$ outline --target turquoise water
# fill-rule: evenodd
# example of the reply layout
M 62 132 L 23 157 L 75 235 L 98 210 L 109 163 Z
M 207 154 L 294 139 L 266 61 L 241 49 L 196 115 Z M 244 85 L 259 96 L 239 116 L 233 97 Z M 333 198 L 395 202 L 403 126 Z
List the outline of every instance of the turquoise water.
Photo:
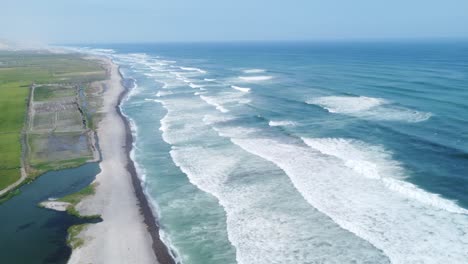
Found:
M 21 193 L 4 203 L 0 205 L 0 257 L 1 263 L 27 264 L 52 263 L 66 263 L 71 253 L 71 249 L 66 245 L 67 229 L 72 225 L 84 223 L 90 221 L 71 216 L 64 212 L 59 212 L 38 207 L 38 203 L 48 199 L 61 197 L 78 191 L 90 184 L 94 179 L 99 170 L 98 163 L 90 163 L 77 168 L 48 172 L 41 176 L 35 181 L 20 188 Z
M 136 85 L 121 108 L 131 121 L 136 139 L 133 157 L 137 164 L 147 192 L 160 218 L 163 239 L 176 251 L 181 263 L 465 263 L 468 258 L 468 174 L 468 43 L 283 43 L 219 44 L 108 45 L 103 49 L 81 49 L 112 57 L 120 66 L 125 77 L 135 79 Z

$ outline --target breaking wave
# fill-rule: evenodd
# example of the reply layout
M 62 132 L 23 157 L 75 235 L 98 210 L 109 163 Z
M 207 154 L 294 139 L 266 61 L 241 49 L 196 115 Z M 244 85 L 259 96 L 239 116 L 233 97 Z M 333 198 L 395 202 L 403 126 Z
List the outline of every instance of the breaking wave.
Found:
M 247 74 L 254 73 L 262 73 L 266 71 L 265 69 L 247 69 L 242 71 L 245 73 L 249 73 Z
M 231 88 L 232 88 L 239 91 L 246 93 L 250 92 L 251 89 L 249 88 L 236 86 L 232 85 Z
M 264 81 L 269 80 L 273 78 L 272 76 L 239 76 L 238 78 L 243 81 L 247 82 L 251 82 Z
M 206 71 L 198 68 L 192 67 L 178 67 L 182 70 L 187 71 L 193 71 L 198 72 L 203 74 L 207 73 Z
M 310 204 L 333 219 L 339 225 L 366 240 L 384 252 L 394 263 L 462 263 L 468 257 L 468 253 L 464 248 L 468 227 L 466 211 L 451 201 L 442 198 L 437 195 L 428 193 L 410 184 L 399 179 L 403 173 L 397 162 L 390 159 L 391 155 L 378 147 L 356 146 L 343 139 L 324 140 L 304 139 L 311 145 L 323 151 L 296 143 L 237 132 L 238 128 L 218 128 L 220 135 L 230 137 L 231 141 L 245 150 L 273 163 L 284 171 L 290 178 L 295 187 Z M 352 159 L 344 159 L 351 155 Z M 334 151 L 324 151 L 330 148 Z
M 390 102 L 384 99 L 361 96 L 357 97 L 353 96 L 324 96 L 326 97 L 321 97 L 307 101 L 308 104 L 312 104 L 320 106 L 328 111 L 327 112 L 347 115 L 362 118 L 375 120 L 394 121 L 419 122 L 428 120 L 433 115 L 430 113 L 422 112 L 391 104 Z
M 225 108 L 220 104 L 214 98 L 206 96 L 200 95 L 200 98 L 208 104 L 213 106 L 218 110 L 223 113 L 225 113 L 229 112 L 229 110 Z
M 296 122 L 292 121 L 269 121 L 269 126 L 273 127 L 278 126 L 296 126 L 297 124 Z

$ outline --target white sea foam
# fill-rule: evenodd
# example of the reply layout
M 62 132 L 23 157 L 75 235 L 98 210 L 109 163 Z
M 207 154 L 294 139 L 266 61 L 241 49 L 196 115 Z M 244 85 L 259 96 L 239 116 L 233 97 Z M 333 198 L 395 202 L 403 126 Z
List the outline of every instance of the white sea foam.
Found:
M 321 138 L 317 139 L 311 138 L 303 138 L 304 142 L 311 147 L 327 155 L 330 155 L 341 159 L 345 165 L 364 177 L 381 180 L 389 189 L 398 192 L 407 197 L 432 206 L 454 213 L 466 214 L 468 211 L 460 207 L 452 201 L 444 199 L 438 195 L 426 192 L 420 189 L 414 185 L 401 179 L 405 178 L 403 169 L 399 163 L 392 159 L 392 154 L 379 146 L 370 145 L 360 141 L 347 139 L 335 138 Z
M 164 137 L 164 132 L 167 132 L 169 127 L 168 120 L 167 122 L 168 117 L 167 113 L 160 121 L 160 126 L 159 130 L 163 132 L 163 138 L 167 143 L 167 141 Z
M 274 172 L 266 170 L 262 161 L 257 161 L 254 156 L 245 160 L 245 154 L 232 147 L 222 149 L 201 147 L 185 146 L 187 147 L 174 147 L 171 151 L 171 156 L 176 164 L 188 177 L 191 183 L 218 198 L 220 203 L 226 211 L 229 239 L 236 248 L 236 260 L 238 264 L 257 263 L 261 264 L 280 263 L 318 263 L 326 259 L 333 263 L 343 263 L 362 260 L 372 263 L 388 263 L 369 246 L 347 234 L 334 225 L 324 216 L 318 213 L 307 205 L 284 178 L 279 178 Z M 251 184 L 244 184 L 235 177 L 237 168 L 248 168 L 252 171 L 240 178 L 250 178 Z M 276 206 L 270 206 L 273 200 Z M 283 187 L 278 189 L 278 184 Z
M 404 178 L 404 174 L 400 164 L 392 159 L 392 154 L 379 146 L 370 145 L 360 141 L 350 139 L 336 138 L 302 138 L 303 141 L 309 146 L 327 155 L 335 156 L 343 160 L 344 164 L 358 173 L 363 176 L 372 179 L 382 179 L 388 177 L 401 179 Z
M 396 121 L 417 122 L 421 122 L 428 119 L 433 115 L 430 113 L 422 112 L 409 109 L 404 107 L 396 106 L 384 99 L 361 96 L 357 97 L 353 96 L 326 96 L 317 98 L 307 101 L 308 104 L 312 104 L 319 105 L 331 113 L 335 113 L 348 115 L 356 117 L 375 120 Z
M 201 88 L 205 86 L 196 84 L 192 83 L 189 83 L 189 86 L 192 88 L 196 89 L 197 88 Z
M 198 72 L 203 74 L 207 73 L 206 71 L 198 68 L 192 67 L 180 67 L 181 70 L 188 71 L 193 71 Z
M 200 120 L 208 113 L 218 116 L 224 116 L 225 121 L 232 117 L 217 112 L 197 97 L 183 98 L 173 96 L 163 97 L 161 93 L 160 103 L 167 109 L 167 113 L 161 121 L 161 130 L 165 141 L 172 145 L 171 155 L 176 165 L 180 167 L 194 185 L 217 198 L 226 211 L 227 227 L 230 242 L 236 247 L 236 262 L 240 264 L 255 263 L 261 264 L 282 263 L 319 263 L 326 259 L 331 262 L 340 263 L 362 260 L 372 263 L 385 263 L 378 252 L 366 243 L 338 227 L 327 217 L 310 207 L 294 189 L 287 177 L 277 170 L 272 172 L 270 163 L 249 154 L 224 139 L 220 142 L 217 136 L 205 122 L 214 122 L 207 119 Z M 221 226 L 217 220 L 214 226 L 207 227 L 200 224 L 195 225 L 189 232 L 194 234 L 194 242 L 206 248 L 203 239 L 213 237 L 223 239 L 222 235 L 212 235 Z M 245 94 L 233 91 L 227 91 L 208 96 L 215 104 L 228 106 L 247 101 L 243 99 Z M 223 252 L 212 251 L 218 263 L 231 263 L 219 257 L 229 250 L 228 246 L 221 245 Z M 171 240 L 161 229 L 161 237 L 168 245 L 172 245 Z M 177 81 L 171 75 L 163 79 L 173 86 Z M 255 133 L 256 129 L 244 130 L 245 135 Z M 151 87 L 143 87 L 148 94 L 154 93 Z M 185 260 L 183 251 L 178 255 Z M 170 238 L 175 238 L 177 234 L 172 233 Z M 174 244 L 181 243 L 176 237 Z M 236 172 L 239 168 L 246 173 Z M 193 211 L 184 204 L 182 207 Z M 273 200 L 275 206 L 270 206 Z M 185 85 L 180 89 L 186 89 Z
M 300 143 L 288 143 L 273 139 L 250 135 L 246 136 L 236 128 L 225 128 L 218 128 L 223 136 L 229 136 L 232 142 L 249 152 L 274 163 L 288 175 L 296 188 L 311 205 L 327 215 L 343 228 L 348 230 L 370 242 L 385 253 L 393 263 L 463 263 L 468 257 L 465 246 L 468 241 L 468 230 L 467 211 L 453 202 L 423 191 L 415 186 L 401 180 L 402 170 L 397 162 L 391 160 L 391 155 L 379 147 L 351 143 L 345 140 L 322 140 L 306 139 L 307 142 L 318 149 L 305 146 Z
M 126 101 L 132 97 L 140 93 L 141 92 L 139 88 L 138 84 L 136 80 L 132 78 L 133 80 L 133 87 L 131 87 L 131 88 L 125 97 L 124 101 Z
M 312 104 L 316 104 L 321 106 L 327 110 L 332 113 L 337 113 L 350 114 L 357 113 L 371 109 L 375 107 L 386 103 L 384 99 L 361 96 L 357 97 L 345 96 L 325 96 L 327 97 L 322 97 L 308 101 L 308 103 Z
M 235 117 L 231 116 L 223 115 L 213 115 L 209 114 L 211 115 L 204 115 L 203 120 L 202 118 L 203 122 L 207 125 L 210 125 L 222 123 L 231 121 L 235 120 Z
M 200 98 L 208 104 L 213 106 L 218 110 L 223 113 L 225 113 L 229 112 L 229 110 L 225 108 L 220 104 L 216 101 L 216 99 L 211 97 L 200 95 Z
M 214 79 L 204 78 L 204 81 L 211 82 L 213 82 L 217 80 L 215 79 Z
M 115 54 L 116 52 L 115 50 L 111 49 L 101 49 L 97 48 L 81 47 L 61 47 L 67 50 L 69 50 L 82 53 L 87 53 L 91 54 L 100 55 L 108 57 Z
M 248 82 L 253 82 L 264 81 L 269 80 L 273 78 L 272 76 L 239 76 L 238 78 L 243 81 Z
M 326 259 L 336 263 L 344 263 L 348 261 L 366 261 L 370 263 L 387 263 L 381 253 L 362 240 L 341 229 L 328 218 L 308 205 L 300 195 L 296 192 L 286 176 L 277 169 L 271 170 L 270 163 L 249 154 L 218 136 L 210 127 L 199 122 L 202 116 L 204 121 L 218 123 L 233 117 L 217 114 L 206 117 L 205 113 L 208 109 L 194 98 L 186 99 L 167 99 L 164 106 L 169 111 L 163 121 L 165 128 L 163 134 L 164 140 L 172 145 L 170 153 L 174 162 L 195 186 L 217 198 L 225 210 L 227 227 L 230 242 L 236 247 L 236 262 L 240 264 L 255 263 L 261 264 L 282 263 L 317 263 Z M 246 129 L 241 129 L 236 132 L 246 134 Z
M 245 73 L 262 73 L 266 71 L 265 69 L 247 69 L 242 71 Z
M 171 91 L 158 91 L 155 95 L 158 97 L 160 97 L 170 95 L 174 93 Z
M 158 99 L 146 98 L 143 100 L 149 102 L 154 102 L 161 103 L 161 100 Z
M 297 125 L 296 122 L 292 121 L 286 121 L 288 120 L 283 121 L 277 120 L 279 121 L 269 121 L 269 126 L 273 127 L 278 126 L 295 126 Z
M 232 85 L 231 88 L 232 88 L 239 91 L 246 93 L 250 92 L 251 89 L 249 88 L 236 86 Z

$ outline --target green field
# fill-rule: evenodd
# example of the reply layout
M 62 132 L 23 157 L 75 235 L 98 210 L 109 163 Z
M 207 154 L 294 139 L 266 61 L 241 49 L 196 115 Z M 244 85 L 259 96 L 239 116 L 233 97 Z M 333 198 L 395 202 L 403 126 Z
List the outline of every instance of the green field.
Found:
M 20 178 L 20 170 L 21 165 L 20 161 L 21 157 L 21 133 L 26 115 L 27 100 L 29 93 L 29 89 L 26 83 L 14 82 L 0 84 L 0 148 L 1 152 L 0 165 L 0 190 L 8 186 L 16 181 Z M 0 80 L 3 80 L 2 76 L 0 74 Z
M 99 64 L 92 61 L 83 59 L 75 55 L 59 54 L 37 53 L 5 52 L 0 52 L 0 60 L 2 63 L 0 67 L 0 78 L 1 82 L 14 82 L 19 81 L 34 82 L 39 84 L 44 83 L 80 83 L 91 82 L 97 80 L 101 80 L 105 78 L 105 74 Z
M 40 86 L 35 88 L 34 96 L 34 100 L 37 101 L 48 101 L 65 97 L 68 97 L 75 96 L 76 92 L 75 89 L 67 87 L 55 86 Z
M 94 61 L 86 60 L 77 55 L 63 54 L 52 54 L 41 52 L 16 52 L 0 51 L 0 169 L 0 191 L 20 179 L 20 173 L 22 150 L 22 132 L 27 120 L 27 109 L 30 91 L 33 84 L 39 85 L 35 93 L 35 101 L 48 101 L 76 95 L 76 90 L 71 87 L 85 85 L 97 80 L 102 80 L 106 78 L 106 73 L 102 66 Z M 41 173 L 46 169 L 56 169 L 58 165 L 50 166 L 45 161 L 39 165 Z M 74 156 L 71 162 L 76 164 L 76 160 L 85 160 Z M 60 161 L 63 166 L 70 166 L 70 162 Z M 58 120 L 66 124 L 68 120 Z M 28 160 L 24 161 L 29 164 Z

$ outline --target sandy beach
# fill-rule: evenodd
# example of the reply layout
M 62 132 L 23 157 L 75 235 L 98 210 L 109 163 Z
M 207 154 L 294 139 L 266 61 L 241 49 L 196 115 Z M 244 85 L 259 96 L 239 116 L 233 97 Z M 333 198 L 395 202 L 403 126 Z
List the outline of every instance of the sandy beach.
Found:
M 96 178 L 97 187 L 95 196 L 87 198 L 77 205 L 78 211 L 84 215 L 100 214 L 104 221 L 100 223 L 88 225 L 79 236 L 85 240 L 84 246 L 74 249 L 68 263 L 74 264 L 83 263 L 138 263 L 142 264 L 149 263 L 173 263 L 165 247 L 159 240 L 158 227 L 151 212 L 134 169 L 133 163 L 129 157 L 132 139 L 127 122 L 121 114 L 118 106 L 125 93 L 118 67 L 109 60 L 107 60 L 110 70 L 110 78 L 106 84 L 102 112 L 104 116 L 98 127 L 97 133 L 102 157 L 100 165 L 101 171 Z

